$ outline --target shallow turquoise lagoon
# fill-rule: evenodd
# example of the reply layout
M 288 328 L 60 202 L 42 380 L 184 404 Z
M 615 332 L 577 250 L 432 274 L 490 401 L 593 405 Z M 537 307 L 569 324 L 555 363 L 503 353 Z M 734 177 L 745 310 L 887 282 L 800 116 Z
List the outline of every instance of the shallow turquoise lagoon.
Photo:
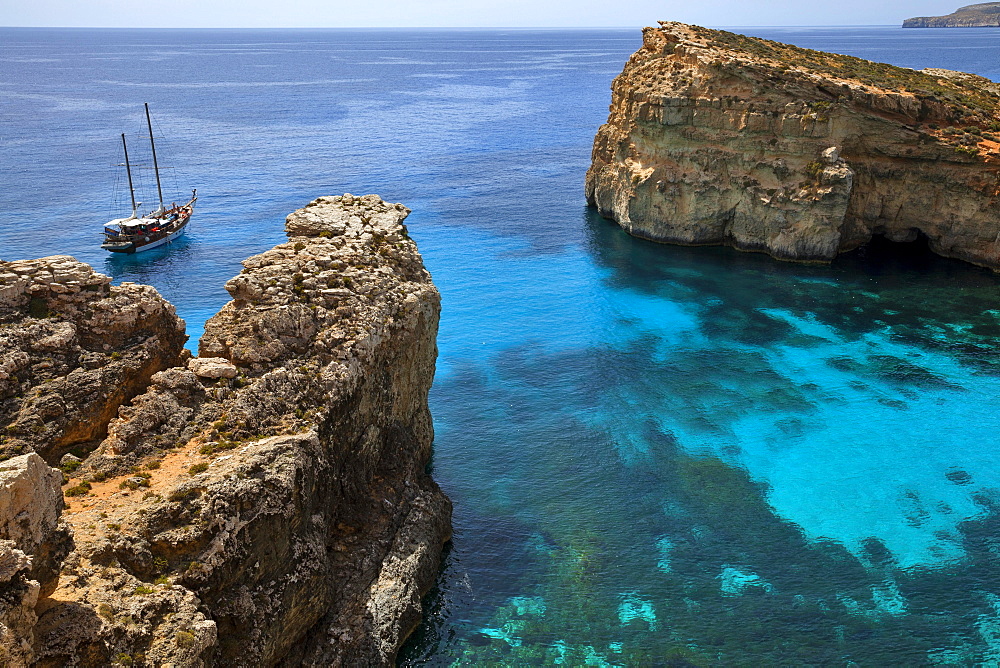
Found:
M 1 29 L 0 34 L 0 211 L 0 259 L 71 253 L 116 278 L 152 283 L 177 305 L 194 338 L 227 297 L 221 285 L 240 270 L 239 260 L 281 242 L 283 215 L 322 194 L 375 192 L 414 209 L 407 223 L 443 296 L 437 375 L 431 397 L 436 433 L 433 474 L 455 503 L 455 536 L 423 624 L 399 658 L 403 665 L 969 665 L 1000 662 L 1000 474 L 997 465 L 1000 309 L 996 274 L 932 256 L 923 248 L 877 242 L 828 266 L 795 265 L 721 248 L 674 248 L 633 239 L 583 206 L 582 183 L 594 132 L 606 116 L 610 81 L 640 41 L 635 31 L 74 31 Z M 111 185 L 118 132 L 138 133 L 142 101 L 150 102 L 177 190 L 197 185 L 201 197 L 188 240 L 135 258 L 107 258 L 96 247 Z M 871 28 L 755 29 L 754 34 L 913 67 L 942 66 L 1000 78 L 998 30 L 916 31 Z
M 456 502 L 456 538 L 431 622 L 412 643 L 410 661 L 599 664 L 692 663 L 826 663 L 894 664 L 976 662 L 994 652 L 995 512 L 1000 474 L 992 464 L 1000 419 L 993 409 L 1000 383 L 994 367 L 996 278 L 992 273 L 932 257 L 924 248 L 876 244 L 826 267 L 797 266 L 723 249 L 669 248 L 632 239 L 591 212 L 582 212 L 587 238 L 580 248 L 550 255 L 525 253 L 525 243 L 476 233 L 422 246 L 444 295 L 441 362 L 433 394 L 437 443 L 433 472 Z M 494 276 L 474 258 L 454 259 L 455 247 L 489 249 L 504 265 Z M 484 312 L 478 281 L 493 284 L 499 295 Z

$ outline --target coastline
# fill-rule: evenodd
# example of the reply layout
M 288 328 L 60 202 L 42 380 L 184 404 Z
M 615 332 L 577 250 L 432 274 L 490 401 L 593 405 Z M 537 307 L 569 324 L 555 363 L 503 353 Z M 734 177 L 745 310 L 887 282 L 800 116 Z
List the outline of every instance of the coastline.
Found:
M 44 411 L 24 405 L 3 443 L 12 453 L 34 448 L 63 470 L 68 504 L 60 519 L 47 519 L 44 539 L 0 545 L 6 555 L 55 555 L 58 582 L 49 574 L 36 604 L 29 596 L 0 611 L 0 619 L 38 620 L 18 632 L 31 648 L 29 658 L 9 656 L 12 661 L 70 662 L 97 655 L 109 662 L 122 655 L 192 666 L 249 659 L 269 666 L 284 660 L 388 665 L 420 619 L 421 599 L 435 580 L 443 546 L 450 538 L 450 502 L 425 472 L 433 434 L 426 401 L 434 368 L 439 297 L 402 222 L 410 210 L 373 196 L 322 198 L 288 217 L 288 242 L 243 262 L 246 270 L 227 284 L 234 300 L 208 323 L 199 358 L 185 359 L 182 337 L 167 344 L 174 354 L 153 362 L 153 373 L 124 382 L 128 394 L 109 400 L 107 436 L 79 432 L 73 411 L 66 410 L 57 423 Z M 4 394 L 19 397 L 41 393 L 76 408 L 72 387 L 89 371 L 114 382 L 108 365 L 132 363 L 141 348 L 125 347 L 161 313 L 176 331 L 184 330 L 169 304 L 145 286 L 108 287 L 105 278 L 69 257 L 2 264 L 0 275 L 5 351 Z M 145 296 L 132 321 L 110 322 L 105 302 L 137 303 L 132 291 Z M 56 350 L 59 365 L 40 376 L 34 357 Z M 5 575 L 7 588 L 32 579 L 23 567 Z M 14 535 L 15 514 L 0 517 L 0 535 Z M 52 441 L 51 449 L 21 433 L 21 426 Z M 52 547 L 67 530 L 74 551 Z M 37 343 L 37 331 L 44 326 L 55 332 Z M 116 328 L 123 334 L 120 343 L 106 333 Z

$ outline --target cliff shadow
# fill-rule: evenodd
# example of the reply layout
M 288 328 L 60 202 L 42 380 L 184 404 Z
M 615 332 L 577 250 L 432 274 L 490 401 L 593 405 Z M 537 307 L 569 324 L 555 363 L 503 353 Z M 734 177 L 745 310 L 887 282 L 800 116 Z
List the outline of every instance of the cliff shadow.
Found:
M 891 282 L 895 276 L 943 275 L 960 282 L 974 280 L 978 273 L 995 274 L 990 270 L 975 266 L 960 260 L 944 257 L 932 250 L 930 240 L 926 234 L 914 228 L 911 233 L 912 240 L 895 241 L 882 234 L 874 234 L 869 242 L 853 250 L 841 254 L 830 264 L 833 268 L 860 275 L 883 278 Z
M 779 312 L 834 328 L 839 335 L 849 340 L 888 329 L 898 341 L 953 354 L 960 362 L 988 372 L 1000 374 L 996 353 L 1000 339 L 1000 320 L 994 314 L 996 289 L 1000 288 L 1000 277 L 990 270 L 934 254 L 922 234 L 910 243 L 896 243 L 878 235 L 867 245 L 840 256 L 827 265 L 782 262 L 760 253 L 745 252 L 722 246 L 683 246 L 662 244 L 633 237 L 590 207 L 585 214 L 586 249 L 595 263 L 611 272 L 605 280 L 610 287 L 678 301 L 713 328 L 712 335 L 735 341 L 746 341 L 752 331 L 764 332 L 758 343 L 775 343 L 791 332 L 773 315 Z M 710 311 L 723 319 L 707 318 Z

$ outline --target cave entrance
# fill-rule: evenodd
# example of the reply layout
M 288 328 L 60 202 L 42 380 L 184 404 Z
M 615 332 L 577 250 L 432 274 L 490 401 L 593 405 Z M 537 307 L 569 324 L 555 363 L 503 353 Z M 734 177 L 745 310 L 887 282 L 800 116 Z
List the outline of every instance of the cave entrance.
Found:
M 928 236 L 914 228 L 909 236 L 912 240 L 894 241 L 882 234 L 874 234 L 869 242 L 841 257 L 847 262 L 859 264 L 869 272 L 877 274 L 892 272 L 898 273 L 923 272 L 937 266 L 943 262 L 952 262 L 938 255 L 931 250 Z

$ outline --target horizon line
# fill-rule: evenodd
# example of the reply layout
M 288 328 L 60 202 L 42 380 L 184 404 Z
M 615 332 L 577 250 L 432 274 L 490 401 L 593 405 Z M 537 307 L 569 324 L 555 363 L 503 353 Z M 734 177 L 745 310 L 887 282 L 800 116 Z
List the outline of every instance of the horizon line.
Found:
M 332 30 L 599 30 L 603 29 L 614 30 L 635 29 L 649 26 L 651 24 L 634 24 L 629 25 L 559 26 L 376 26 L 267 26 L 207 26 L 193 27 L 171 26 L 96 26 L 0 25 L 0 29 L 46 29 L 69 30 L 300 30 L 309 31 Z M 770 24 L 736 25 L 704 25 L 704 27 L 720 29 L 757 28 L 852 28 L 875 27 L 903 27 L 895 24 Z

